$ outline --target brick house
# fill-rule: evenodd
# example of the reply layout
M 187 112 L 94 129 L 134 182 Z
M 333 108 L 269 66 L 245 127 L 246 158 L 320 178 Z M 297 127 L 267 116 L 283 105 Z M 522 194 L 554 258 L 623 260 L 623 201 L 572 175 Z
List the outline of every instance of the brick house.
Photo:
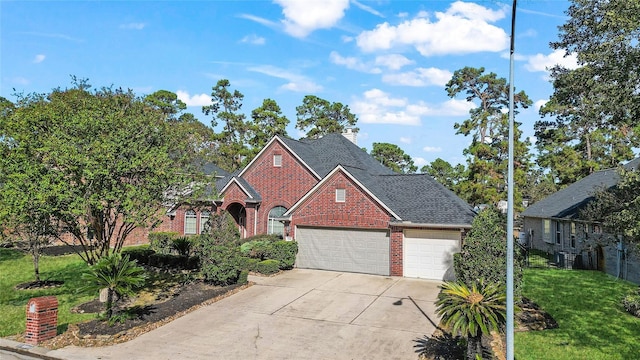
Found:
M 299 249 L 296 267 L 448 280 L 453 277 L 453 253 L 459 251 L 464 234 L 470 227 L 475 214 L 470 206 L 427 174 L 397 174 L 384 166 L 343 135 L 331 134 L 318 139 L 295 140 L 278 136 L 274 137 L 246 167 L 233 174 L 211 168 L 217 175 L 218 200 L 211 204 L 215 211 L 225 210 L 233 216 L 243 238 L 261 234 L 280 234 L 284 239 L 298 241 Z M 156 230 L 193 234 L 199 234 L 210 213 L 186 206 L 170 210 L 163 222 Z
M 523 241 L 528 247 L 544 251 L 555 255 L 556 262 L 561 262 L 561 266 L 601 270 L 614 276 L 640 283 L 640 262 L 637 255 L 637 248 L 612 234 L 606 233 L 600 223 L 586 221 L 580 218 L 580 210 L 592 200 L 595 192 L 616 186 L 619 180 L 617 169 L 607 169 L 598 171 L 531 205 L 521 214 L 523 218 Z M 640 157 L 624 165 L 627 170 L 639 169 Z

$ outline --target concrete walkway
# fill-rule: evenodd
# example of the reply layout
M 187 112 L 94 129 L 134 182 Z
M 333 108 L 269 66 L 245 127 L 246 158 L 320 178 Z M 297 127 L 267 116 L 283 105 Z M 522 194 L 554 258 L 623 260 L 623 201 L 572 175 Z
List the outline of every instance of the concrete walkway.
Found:
M 273 277 L 250 277 L 255 285 L 209 306 L 204 307 L 126 343 L 100 348 L 86 348 L 70 347 L 47 352 L 46 355 L 63 359 L 311 359 L 418 359 L 414 347 L 418 338 L 432 334 L 438 321 L 435 315 L 435 304 L 439 282 L 393 277 L 299 269 L 295 269 Z

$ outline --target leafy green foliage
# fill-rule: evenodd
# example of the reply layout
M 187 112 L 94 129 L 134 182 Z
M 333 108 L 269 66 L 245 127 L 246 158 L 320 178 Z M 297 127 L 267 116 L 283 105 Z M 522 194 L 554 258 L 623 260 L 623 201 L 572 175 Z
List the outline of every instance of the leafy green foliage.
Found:
M 429 174 L 437 181 L 449 189 L 458 194 L 458 190 L 459 185 L 467 176 L 465 166 L 461 164 L 457 164 L 455 167 L 446 161 L 438 157 L 437 159 L 421 168 L 421 172 Z
M 264 146 L 276 135 L 287 136 L 286 128 L 290 121 L 282 113 L 281 109 L 275 100 L 269 99 L 264 99 L 262 105 L 252 111 L 251 115 L 252 121 L 249 126 L 248 137 L 248 143 L 251 148 L 251 153 L 249 157 L 245 162 L 251 161 Z
M 172 126 L 160 111 L 150 106 L 132 92 L 110 88 L 90 91 L 86 80 L 76 80 L 76 87 L 66 90 L 56 89 L 48 94 L 31 94 L 19 97 L 14 110 L 0 120 L 0 193 L 9 195 L 31 183 L 23 192 L 37 204 L 41 214 L 47 217 L 54 226 L 57 239 L 68 241 L 60 235 L 67 233 L 85 250 L 80 254 L 88 264 L 93 264 L 103 256 L 120 251 L 128 235 L 137 227 L 148 227 L 157 221 L 164 201 L 170 192 L 173 201 L 184 200 L 183 191 L 189 185 L 197 182 L 196 170 L 192 168 L 189 146 L 179 127 Z M 198 196 L 196 188 L 186 196 Z
M 502 331 L 502 325 L 506 323 L 506 292 L 503 284 L 486 284 L 482 281 L 477 281 L 471 287 L 463 283 L 448 282 L 444 283 L 436 301 L 437 311 L 443 325 L 451 328 L 452 334 L 460 333 L 467 338 L 467 359 L 475 359 L 478 355 L 482 356 L 481 338 L 483 334 L 488 334 L 492 331 Z
M 157 253 L 163 254 L 167 254 L 171 252 L 172 248 L 172 243 L 180 235 L 176 232 L 151 232 L 148 236 L 149 241 L 151 249 Z
M 193 242 L 192 242 L 190 237 L 186 236 L 182 236 L 172 240 L 171 247 L 181 256 L 185 256 L 187 257 L 191 255 L 191 253 Z
M 209 243 L 205 243 L 200 246 L 199 254 L 201 261 L 201 271 L 205 280 L 216 285 L 231 285 L 238 282 L 240 274 L 243 269 L 243 262 L 240 252 L 236 247 L 232 247 L 221 245 L 217 245 Z
M 271 247 L 271 242 L 267 240 L 256 240 L 244 243 L 240 246 L 240 250 L 243 255 L 252 258 L 263 260 L 267 258 L 268 249 Z
M 234 246 L 241 243 L 240 234 L 233 217 L 226 211 L 219 212 L 221 213 L 212 214 L 209 220 L 211 225 L 211 227 L 208 234 L 202 234 L 194 241 L 198 243 L 198 247 L 200 248 L 206 244 Z
M 316 139 L 328 134 L 344 132 L 347 127 L 353 127 L 357 124 L 357 119 L 356 115 L 352 114 L 349 107 L 339 102 L 329 103 L 331 102 L 313 95 L 305 95 L 302 105 L 296 107 L 297 122 L 295 128 L 306 132 L 306 137 L 312 139 Z M 358 132 L 357 127 L 352 130 Z
M 122 250 L 121 254 L 124 256 L 128 256 L 132 261 L 136 261 L 140 265 L 148 265 L 150 256 L 156 253 L 156 252 L 148 247 L 127 247 Z
M 212 127 L 216 127 L 220 121 L 223 126 L 222 132 L 214 134 L 213 140 L 216 145 L 216 149 L 218 154 L 217 161 L 217 165 L 226 170 L 231 171 L 238 169 L 244 164 L 244 160 L 247 155 L 249 150 L 246 145 L 247 141 L 247 133 L 249 129 L 249 124 L 245 120 L 245 115 L 240 112 L 244 95 L 237 90 L 230 91 L 230 82 L 226 79 L 220 79 L 212 89 L 211 97 L 212 99 L 212 104 L 207 106 L 203 106 L 202 110 L 205 115 L 213 114 Z
M 283 241 L 272 242 L 268 247 L 266 252 L 265 257 L 269 259 L 276 260 L 279 262 L 279 268 L 282 270 L 287 270 L 292 269 L 295 263 L 298 247 L 297 242 L 291 241 Z
M 165 116 L 165 120 L 175 120 L 177 114 L 185 110 L 187 107 L 185 103 L 179 99 L 175 93 L 165 90 L 159 90 L 147 96 L 143 99 L 148 105 L 160 111 Z
M 470 110 L 470 118 L 454 125 L 457 133 L 466 136 L 472 135 L 471 144 L 464 152 L 467 157 L 467 179 L 461 182 L 457 193 L 472 205 L 486 204 L 495 205 L 501 200 L 506 200 L 507 194 L 508 148 L 508 134 L 509 130 L 508 115 L 502 112 L 509 105 L 509 86 L 505 78 L 498 78 L 495 73 L 484 74 L 485 68 L 466 67 L 455 72 L 452 78 L 446 85 L 447 94 L 452 98 L 464 93 L 467 101 L 476 102 L 478 106 Z M 521 208 L 522 196 L 520 189 L 526 180 L 526 176 L 530 166 L 528 147 L 528 141 L 521 141 L 522 132 L 519 128 L 520 123 L 515 123 L 514 146 L 514 179 L 515 189 L 514 194 L 516 207 Z M 514 94 L 514 108 L 526 108 L 533 103 L 524 92 L 524 90 Z
M 105 304 L 107 320 L 113 316 L 114 295 L 121 297 L 134 295 L 134 289 L 144 284 L 146 276 L 143 268 L 137 265 L 135 261 L 130 260 L 128 256 L 123 256 L 119 253 L 113 253 L 102 258 L 94 265 L 89 268 L 89 271 L 82 274 L 82 279 L 87 282 L 87 288 L 96 289 L 107 288 L 107 300 Z
M 465 284 L 469 287 L 478 282 L 483 281 L 488 284 L 506 284 L 506 262 L 507 252 L 505 219 L 493 208 L 487 208 L 479 213 L 474 219 L 471 230 L 464 239 L 462 248 L 460 253 L 454 256 L 454 269 L 457 281 Z M 521 296 L 522 268 L 520 261 L 514 261 L 514 293 L 517 300 Z
M 401 148 L 394 144 L 386 143 L 375 143 L 374 141 L 371 153 L 373 157 L 385 166 L 397 173 L 416 173 L 417 168 L 410 156 L 404 152 Z
M 258 262 L 256 265 L 256 271 L 262 274 L 268 275 L 277 273 L 280 269 L 280 262 L 277 260 L 269 259 Z
M 640 289 L 636 289 L 633 293 L 629 294 L 622 299 L 622 304 L 626 311 L 635 316 L 640 318 Z
M 616 186 L 609 189 L 602 189 L 594 194 L 595 200 L 588 203 L 586 207 L 580 212 L 580 217 L 590 221 L 597 221 L 602 222 L 611 233 L 624 235 L 625 240 L 634 242 L 637 244 L 640 239 L 640 170 L 636 169 L 632 170 L 626 170 L 620 167 L 619 172 L 620 179 Z

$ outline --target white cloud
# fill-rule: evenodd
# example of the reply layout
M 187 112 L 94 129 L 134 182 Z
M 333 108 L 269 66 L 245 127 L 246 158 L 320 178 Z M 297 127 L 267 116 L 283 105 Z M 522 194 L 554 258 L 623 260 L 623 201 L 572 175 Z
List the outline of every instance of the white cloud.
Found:
M 412 160 L 413 158 L 414 165 L 416 165 L 419 169 L 424 166 L 428 164 L 427 160 L 421 157 L 413 157 Z
M 266 43 L 266 39 L 263 37 L 258 36 L 254 34 L 250 34 L 243 37 L 241 40 L 242 43 L 246 43 L 256 45 L 263 45 Z
M 269 65 L 262 66 L 257 66 L 248 68 L 249 71 L 257 72 L 269 76 L 287 80 L 290 81 L 286 84 L 282 85 L 279 89 L 284 90 L 298 92 L 310 92 L 310 93 L 322 91 L 323 88 L 306 77 L 296 73 Z
M 411 144 L 412 140 L 410 137 L 402 137 L 399 139 L 401 143 L 410 144 Z
M 241 14 L 237 17 L 249 20 L 260 24 L 271 28 L 278 28 L 279 24 L 273 21 L 264 18 L 249 14 Z
M 211 97 L 208 95 L 203 93 L 201 94 L 195 94 L 191 96 L 188 92 L 180 90 L 176 91 L 176 96 L 188 106 L 202 106 L 211 105 Z
M 361 50 L 368 52 L 406 46 L 412 46 L 424 56 L 451 54 L 463 54 L 487 51 L 498 52 L 508 48 L 508 36 L 503 29 L 491 24 L 505 17 L 506 6 L 494 11 L 477 4 L 458 1 L 451 5 L 446 12 L 436 12 L 432 21 L 432 16 L 425 12 L 420 12 L 419 17 L 409 20 L 405 20 L 397 26 L 391 25 L 387 22 L 377 25 L 375 29 L 360 33 L 357 37 L 357 43 Z
M 40 63 L 44 61 L 46 57 L 44 54 L 39 54 L 35 56 L 32 62 L 36 64 Z
M 359 59 L 355 57 L 343 57 L 335 51 L 330 52 L 330 58 L 331 62 L 338 65 L 342 65 L 350 69 L 358 71 L 367 73 L 378 74 L 382 72 L 381 69 L 369 64 L 363 62 Z
M 437 147 L 427 146 L 423 148 L 423 151 L 430 153 L 437 152 L 442 152 L 442 148 L 441 147 Z
M 432 106 L 420 101 L 416 103 L 411 103 L 405 98 L 394 98 L 387 93 L 379 89 L 375 88 L 364 92 L 362 96 L 353 99 L 350 105 L 350 107 L 362 123 L 388 124 L 401 125 L 409 125 L 416 126 L 421 124 L 421 118 L 424 116 L 463 116 L 468 114 L 468 110 L 476 106 L 472 103 L 462 100 L 458 100 L 454 99 Z
M 539 100 L 534 103 L 534 107 L 536 110 L 538 112 L 542 106 L 543 106 L 550 100 L 546 99 L 543 99 Z
M 146 24 L 144 23 L 139 23 L 132 22 L 132 23 L 122 24 L 118 27 L 121 29 L 136 30 L 141 30 L 145 28 Z
M 556 65 L 560 65 L 568 69 L 574 69 L 578 68 L 577 56 L 576 54 L 572 54 L 565 56 L 566 51 L 558 49 L 547 55 L 541 54 L 539 53 L 528 58 L 528 63 L 524 66 L 528 71 L 535 72 L 547 72 L 548 70 Z
M 440 86 L 444 86 L 451 78 L 453 74 L 447 70 L 438 69 L 433 67 L 431 68 L 418 68 L 413 71 L 403 73 L 387 74 L 382 77 L 383 82 L 394 85 L 415 86 L 417 87 L 433 85 Z
M 356 0 L 351 0 L 351 2 L 359 8 L 374 15 L 384 18 L 385 17 L 383 14 L 369 6 L 362 3 Z
M 312 32 L 318 29 L 325 29 L 333 27 L 344 15 L 345 11 L 349 6 L 349 0 L 334 0 L 312 1 L 286 0 L 275 0 L 276 3 L 282 6 L 285 19 L 282 20 L 285 32 L 297 38 L 303 38 Z
M 398 70 L 407 65 L 413 64 L 416 62 L 409 59 L 402 55 L 398 54 L 390 54 L 384 55 L 377 56 L 375 60 L 375 64 L 384 66 L 392 70 Z

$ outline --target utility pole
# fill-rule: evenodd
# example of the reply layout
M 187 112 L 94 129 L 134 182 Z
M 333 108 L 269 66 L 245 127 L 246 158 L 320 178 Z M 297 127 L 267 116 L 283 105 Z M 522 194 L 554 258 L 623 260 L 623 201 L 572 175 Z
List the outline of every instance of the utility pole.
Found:
M 515 42 L 515 25 L 517 0 L 513 0 L 510 45 L 509 108 L 509 120 L 508 173 L 508 196 L 507 219 L 507 272 L 506 317 L 506 360 L 514 360 L 514 276 L 513 272 L 514 258 L 514 246 L 513 242 L 514 228 L 514 157 L 514 64 Z

